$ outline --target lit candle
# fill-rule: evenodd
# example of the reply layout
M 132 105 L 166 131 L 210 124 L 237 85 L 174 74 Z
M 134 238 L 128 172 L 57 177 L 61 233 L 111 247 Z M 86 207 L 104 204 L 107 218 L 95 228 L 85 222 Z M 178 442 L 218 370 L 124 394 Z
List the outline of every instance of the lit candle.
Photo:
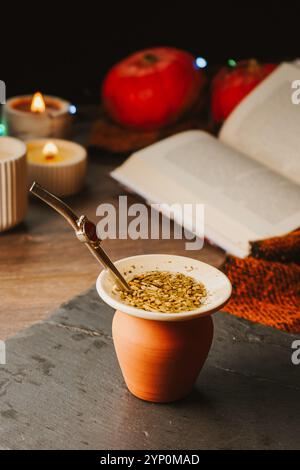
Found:
M 44 186 L 50 191 L 59 196 L 66 196 L 74 194 L 80 190 L 84 185 L 86 173 L 86 163 L 87 157 L 86 150 L 80 145 L 76 143 L 59 139 L 39 139 L 35 140 L 27 141 L 27 158 L 28 166 L 29 184 L 35 181 Z
M 43 96 L 40 92 L 36 92 L 38 93 L 35 93 L 32 99 L 31 105 L 30 106 L 30 110 L 31 112 L 42 113 L 46 111 L 46 105 Z
M 58 160 L 58 147 L 52 142 L 47 142 L 44 146 L 42 150 L 42 152 L 45 158 L 45 160 L 54 162 L 57 158 Z
M 74 114 L 74 110 L 70 103 L 57 97 L 45 95 L 43 96 L 40 92 L 36 92 L 33 96 L 29 95 L 20 96 L 9 99 L 4 106 L 4 118 L 6 122 L 7 130 L 8 134 L 16 136 L 25 139 L 36 137 L 63 137 L 67 135 L 70 129 L 71 123 L 71 115 Z

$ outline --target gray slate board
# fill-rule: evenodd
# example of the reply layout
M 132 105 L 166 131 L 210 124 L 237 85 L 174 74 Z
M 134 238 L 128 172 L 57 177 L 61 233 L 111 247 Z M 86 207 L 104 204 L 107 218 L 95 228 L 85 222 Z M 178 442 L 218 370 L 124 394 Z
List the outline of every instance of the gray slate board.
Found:
M 291 344 L 295 337 L 269 328 L 247 322 L 224 313 L 214 314 L 215 332 L 213 347 L 193 393 L 186 399 L 176 403 L 164 405 L 146 403 L 132 396 L 126 388 L 115 356 L 111 335 L 112 309 L 102 303 L 94 289 L 63 306 L 48 320 L 30 327 L 7 341 L 7 366 L 0 366 L 0 397 L 1 401 L 0 448 L 5 449 L 228 449 L 287 449 L 300 448 L 299 430 L 300 420 L 300 367 L 291 363 Z

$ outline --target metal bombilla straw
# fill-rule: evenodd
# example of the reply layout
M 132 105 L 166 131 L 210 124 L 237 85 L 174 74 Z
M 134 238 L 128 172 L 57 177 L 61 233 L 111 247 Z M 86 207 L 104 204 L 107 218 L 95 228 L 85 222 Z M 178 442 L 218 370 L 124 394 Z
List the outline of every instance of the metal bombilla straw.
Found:
M 130 288 L 127 282 L 106 253 L 101 246 L 101 239 L 98 238 L 95 224 L 87 219 L 87 217 L 83 215 L 79 217 L 74 213 L 70 207 L 57 197 L 35 182 L 34 182 L 29 191 L 34 195 L 42 200 L 54 209 L 66 219 L 73 228 L 78 239 L 84 243 L 97 260 L 106 268 L 110 271 L 122 288 L 129 292 Z

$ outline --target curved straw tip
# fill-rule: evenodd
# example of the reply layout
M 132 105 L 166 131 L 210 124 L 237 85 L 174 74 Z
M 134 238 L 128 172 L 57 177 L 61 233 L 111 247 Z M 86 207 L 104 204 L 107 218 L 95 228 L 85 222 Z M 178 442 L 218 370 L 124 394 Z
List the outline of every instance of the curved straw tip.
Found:
M 29 192 L 33 192 L 33 190 L 34 190 L 37 185 L 38 187 L 38 183 L 35 182 L 37 181 L 34 181 L 31 186 L 29 190 Z

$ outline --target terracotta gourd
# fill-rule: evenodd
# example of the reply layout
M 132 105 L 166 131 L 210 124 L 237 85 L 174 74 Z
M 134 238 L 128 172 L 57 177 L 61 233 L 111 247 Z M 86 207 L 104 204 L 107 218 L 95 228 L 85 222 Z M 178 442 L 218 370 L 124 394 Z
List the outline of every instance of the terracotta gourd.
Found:
M 205 361 L 209 352 L 213 337 L 213 323 L 210 315 L 221 308 L 229 300 L 231 293 L 231 284 L 227 277 L 217 269 L 205 263 L 186 257 L 171 255 L 140 255 L 120 260 L 115 263 L 124 276 L 130 272 L 130 277 L 146 272 L 156 270 L 178 272 L 191 276 L 203 283 L 208 291 L 207 301 L 195 310 L 177 313 L 171 313 L 149 312 L 124 303 L 118 296 L 113 288 L 115 281 L 107 271 L 102 271 L 98 278 L 96 285 L 99 294 L 105 302 L 116 309 L 113 320 L 112 331 L 114 344 L 117 356 L 123 376 L 128 388 L 132 394 L 144 400 L 154 402 L 169 402 L 181 399 L 190 392 Z
M 177 400 L 182 398 L 190 392 L 197 377 L 207 357 L 213 339 L 213 323 L 210 316 L 181 322 L 160 322 L 134 317 L 117 310 L 114 316 L 112 329 L 115 348 L 124 379 L 129 390 L 137 397 L 147 401 L 156 402 L 168 402 Z

